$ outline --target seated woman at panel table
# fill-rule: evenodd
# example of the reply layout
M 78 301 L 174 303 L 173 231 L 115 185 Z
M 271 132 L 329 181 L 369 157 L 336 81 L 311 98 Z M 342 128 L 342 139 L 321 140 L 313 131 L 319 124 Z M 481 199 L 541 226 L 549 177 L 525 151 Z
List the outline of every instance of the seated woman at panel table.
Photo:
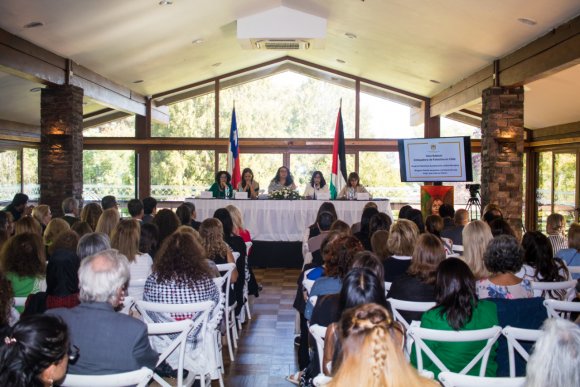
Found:
M 329 188 L 324 178 L 323 174 L 319 171 L 315 171 L 312 175 L 310 182 L 306 187 L 303 196 L 308 199 L 316 199 L 319 193 L 329 194 Z
M 277 172 L 274 178 L 270 183 L 268 187 L 268 193 L 272 193 L 272 192 L 281 190 L 285 188 L 291 190 L 296 190 L 296 185 L 294 184 L 293 177 L 291 173 L 287 167 L 283 166 L 278 168 Z
M 212 192 L 212 196 L 215 198 L 227 199 L 232 198 L 233 194 L 233 189 L 231 183 L 231 176 L 228 172 L 224 171 L 218 171 L 215 177 L 215 181 L 212 185 L 208 190 Z
M 337 196 L 337 199 L 356 199 L 356 193 L 368 193 L 370 199 L 372 196 L 360 182 L 359 175 L 355 172 L 351 172 L 348 177 L 347 185 L 344 187 L 342 189 Z
M 253 171 L 249 168 L 245 168 L 242 172 L 242 180 L 238 184 L 237 191 L 242 192 L 248 192 L 248 198 L 253 199 L 257 199 L 259 192 L 259 183 L 254 180 L 254 176 Z

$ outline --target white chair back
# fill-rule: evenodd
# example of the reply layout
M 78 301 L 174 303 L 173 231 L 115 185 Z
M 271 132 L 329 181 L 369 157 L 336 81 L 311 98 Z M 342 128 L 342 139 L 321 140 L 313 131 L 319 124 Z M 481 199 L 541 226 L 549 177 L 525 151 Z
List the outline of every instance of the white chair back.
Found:
M 507 339 L 509 362 L 509 367 L 510 377 L 516 377 L 515 352 L 516 350 L 526 362 L 529 360 L 529 354 L 519 342 L 520 341 L 536 342 L 541 335 L 542 331 L 531 329 L 525 329 L 507 326 L 502 329 L 502 333 Z
M 580 272 L 580 266 L 568 266 L 568 269 L 570 273 L 579 274 Z
M 144 367 L 138 370 L 129 372 L 106 375 L 77 375 L 67 374 L 66 377 L 61 386 L 66 387 L 93 387 L 97 386 L 102 387 L 118 387 L 131 385 L 135 385 L 138 387 L 146 387 L 153 374 L 153 371 Z
M 233 257 L 236 262 L 241 255 L 239 252 L 233 251 L 232 252 Z
M 436 302 L 422 302 L 406 301 L 393 298 L 388 298 L 387 300 L 390 304 L 393 311 L 393 315 L 396 321 L 398 321 L 404 325 L 406 329 L 409 329 L 410 323 L 403 318 L 399 311 L 424 312 L 434 307 Z
M 24 307 L 27 299 L 27 297 L 14 297 L 14 306 L 17 307 Z
M 237 266 L 233 263 L 222 264 L 216 265 L 219 271 L 224 273 L 222 276 L 222 285 L 225 280 L 225 311 L 224 311 L 226 327 L 226 338 L 228 345 L 228 350 L 231 362 L 235 360 L 233 348 L 237 348 L 237 333 L 235 311 L 237 304 L 229 305 L 229 294 L 231 290 L 231 276 L 233 271 Z M 223 286 L 219 286 L 220 290 L 222 290 Z
M 392 282 L 389 282 L 385 281 L 384 284 L 385 292 L 388 292 L 390 289 L 392 285 Z
M 423 370 L 423 365 L 422 352 L 424 352 L 439 369 L 443 371 L 450 371 L 425 343 L 424 340 L 429 340 L 441 342 L 469 342 L 486 340 L 486 344 L 482 349 L 459 373 L 466 374 L 481 360 L 481 366 L 479 372 L 479 376 L 484 376 L 486 370 L 490 352 L 493 345 L 501 333 L 501 328 L 497 326 L 485 329 L 465 331 L 446 331 L 422 328 L 415 326 L 411 326 L 408 332 L 408 336 L 414 340 L 414 344 L 416 351 L 417 368 L 419 372 Z
M 562 301 L 550 299 L 545 299 L 543 303 L 547 311 L 548 317 L 568 319 L 570 312 L 580 312 L 580 303 L 568 301 Z
M 251 241 L 247 241 L 249 242 L 245 242 L 246 248 L 246 254 L 248 257 L 251 248 L 253 244 L 253 242 Z
M 575 288 L 577 281 L 575 280 L 569 280 L 571 281 L 549 282 L 532 281 L 531 284 L 533 290 L 547 291 L 554 290 L 563 290 Z
M 315 340 L 317 349 L 320 369 L 320 372 L 323 373 L 324 371 L 323 365 L 324 347 L 325 342 L 324 341 L 327 329 L 327 327 L 321 326 L 317 324 L 309 326 L 309 330 Z
M 444 387 L 522 387 L 525 383 L 525 377 L 484 377 L 472 376 L 448 372 L 440 372 L 438 378 Z

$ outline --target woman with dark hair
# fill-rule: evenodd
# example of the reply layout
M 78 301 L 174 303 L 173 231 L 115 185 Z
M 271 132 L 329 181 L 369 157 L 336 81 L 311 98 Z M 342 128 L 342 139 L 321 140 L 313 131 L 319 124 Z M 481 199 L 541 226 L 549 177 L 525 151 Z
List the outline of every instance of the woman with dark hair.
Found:
M 190 226 L 191 226 L 191 209 L 186 205 L 184 204 L 180 204 L 182 205 L 178 206 L 175 213 L 179 219 L 181 225 Z
M 240 192 L 247 192 L 248 198 L 253 199 L 257 199 L 260 190 L 258 182 L 254 180 L 254 176 L 253 171 L 249 168 L 244 168 L 241 175 L 242 179 L 238 184 L 237 189 Z
M 175 213 L 169 209 L 163 209 L 158 211 L 152 221 L 158 228 L 158 247 L 162 244 L 166 237 L 167 237 L 177 230 L 177 229 L 181 224 L 179 219 Z
M 522 247 L 524 251 L 523 265 L 521 270 L 515 276 L 528 279 L 532 281 L 555 282 L 566 281 L 571 279 L 570 274 L 564 262 L 558 258 L 554 258 L 552 251 L 552 245 L 547 237 L 539 231 L 526 232 L 522 240 Z M 565 290 L 553 291 L 534 291 L 535 296 L 547 296 L 554 299 L 561 300 L 565 300 L 567 295 Z M 571 298 L 574 298 L 574 294 L 570 293 Z
M 441 242 L 436 236 L 429 234 L 423 234 L 418 238 L 409 267 L 406 273 L 394 280 L 388 293 L 386 298 L 393 298 L 406 301 L 431 302 L 435 300 L 435 283 L 438 264 L 446 258 L 445 250 Z M 406 312 L 402 311 L 401 314 L 405 321 L 420 320 L 422 313 L 418 312 Z
M 351 172 L 348 177 L 346 186 L 344 186 L 338 194 L 336 199 L 345 199 L 354 200 L 357 193 L 365 193 L 369 194 L 369 198 L 373 198 L 370 194 L 366 189 L 360 182 L 360 176 L 355 172 Z
M 46 262 L 45 249 L 40 235 L 29 233 L 23 233 L 10 238 L 4 245 L 0 254 L 0 263 L 1 269 L 6 275 L 12 284 L 13 291 L 15 297 L 28 297 L 28 295 L 46 290 L 46 283 L 45 279 L 46 271 Z M 19 312 L 23 312 L 23 307 L 16 307 Z
M 489 298 L 502 298 L 506 299 L 527 298 L 533 298 L 534 294 L 529 280 L 520 278 L 515 275 L 522 267 L 523 263 L 523 252 L 516 239 L 512 236 L 504 235 L 500 235 L 491 240 L 484 254 L 484 263 L 491 276 L 484 278 L 477 282 L 477 291 L 480 299 Z
M 408 217 L 409 211 L 413 209 L 410 205 L 406 205 L 402 207 L 401 207 L 399 211 L 398 219 L 408 219 Z
M 231 184 L 231 175 L 226 171 L 218 171 L 215 176 L 215 180 L 211 187 L 207 190 L 212 192 L 212 196 L 215 198 L 228 199 L 233 197 L 233 188 Z
M 506 220 L 502 218 L 498 218 L 490 222 L 489 225 L 493 236 L 496 237 L 500 235 L 506 235 L 511 236 L 517 239 L 517 236 L 514 230 Z
M 13 315 L 12 311 L 13 299 L 13 292 L 11 283 L 3 273 L 4 272 L 0 271 L 0 338 L 5 337 L 8 333 L 10 329 L 10 325 L 13 324 Z M 17 313 L 14 313 L 17 320 Z
M 153 259 L 157 251 L 158 245 L 159 231 L 157 226 L 153 223 L 141 223 L 140 232 L 139 247 L 139 251 L 149 254 Z
M 69 355 L 69 337 L 66 324 L 58 317 L 46 315 L 36 315 L 23 318 L 13 327 L 11 335 L 6 337 L 0 350 L 0 385 L 14 387 L 48 387 L 63 380 L 66 373 L 69 360 L 74 361 L 79 352 L 74 355 Z
M 416 209 L 411 209 L 407 214 L 407 219 L 411 221 L 416 224 L 419 230 L 419 233 L 422 234 L 425 232 L 425 227 L 422 213 L 420 210 Z
M 71 230 L 76 232 L 79 237 L 81 237 L 85 235 L 93 232 L 93 231 L 88 223 L 83 221 L 77 221 L 71 226 Z
M 307 199 L 316 199 L 320 192 L 327 194 L 329 193 L 329 188 L 327 184 L 321 171 L 314 171 L 309 183 L 306 187 L 303 196 Z
M 379 212 L 372 216 L 369 222 L 369 238 L 371 238 L 373 234 L 377 231 L 382 230 L 389 231 L 392 224 L 392 219 L 386 214 L 382 212 Z
M 466 331 L 489 328 L 499 324 L 496 305 L 490 301 L 478 301 L 475 285 L 475 278 L 467 264 L 460 259 L 451 257 L 441 262 L 438 267 L 435 288 L 435 295 L 436 307 L 424 313 L 421 319 L 421 327 L 431 329 L 447 331 Z M 481 351 L 485 345 L 485 341 L 459 342 L 455 343 L 441 342 L 431 343 L 427 345 L 450 371 L 458 373 L 466 366 L 471 359 Z M 492 349 L 484 376 L 491 377 L 496 375 L 497 365 L 495 359 L 496 343 Z M 442 371 L 427 357 L 423 355 L 423 366 L 425 370 L 430 371 L 437 375 Z M 478 377 L 480 365 L 476 365 L 467 373 Z M 415 366 L 418 362 L 414 347 L 411 357 L 411 363 Z
M 352 235 L 357 238 L 362 243 L 363 247 L 367 250 L 372 250 L 371 246 L 370 241 L 371 236 L 369 231 L 370 221 L 372 217 L 379 213 L 377 209 L 373 207 L 370 207 L 365 209 L 364 210 L 361 217 L 360 230 Z
M 438 215 L 429 215 L 425 220 L 425 227 L 427 232 L 439 238 L 443 244 L 446 251 L 448 255 L 453 253 L 452 248 L 453 242 L 448 238 L 444 238 L 440 235 L 444 227 L 444 221 L 442 217 Z
M 296 190 L 296 186 L 294 183 L 293 177 L 289 169 L 285 166 L 279 167 L 275 176 L 270 183 L 268 189 L 268 193 L 270 194 L 275 191 L 278 191 L 283 189 Z

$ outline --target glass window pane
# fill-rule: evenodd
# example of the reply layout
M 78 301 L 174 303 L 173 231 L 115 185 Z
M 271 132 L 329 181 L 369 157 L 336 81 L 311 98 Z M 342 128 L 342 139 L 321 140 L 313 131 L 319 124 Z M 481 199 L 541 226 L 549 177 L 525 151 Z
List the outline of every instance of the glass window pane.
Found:
M 536 192 L 537 208 L 537 230 L 545 230 L 545 226 L 547 218 L 552 212 L 552 199 L 551 195 L 552 187 L 552 169 L 553 157 L 552 152 L 540 152 L 538 159 L 539 164 L 538 177 L 538 187 Z
M 359 152 L 359 173 L 361 182 L 375 198 L 388 198 L 393 203 L 420 204 L 420 183 L 405 183 L 401 182 L 398 152 Z
M 169 105 L 169 110 L 170 120 L 168 125 L 152 122 L 151 135 L 154 137 L 193 137 L 202 138 L 215 137 L 215 93 L 211 92 Z
M 21 192 L 20 177 L 21 176 L 20 171 L 21 166 L 19 154 L 18 150 L 0 150 L 0 165 L 2 165 L 0 172 L 0 201 L 4 201 L 11 202 L 15 194 Z
M 481 139 L 481 127 L 469 125 L 461 122 L 443 117 L 441 117 L 440 124 L 440 133 L 441 137 L 464 136 L 469 136 L 474 139 Z
M 101 125 L 93 127 L 88 128 L 83 131 L 83 137 L 135 137 L 135 117 L 136 116 L 132 115 L 125 118 L 120 119 L 105 123 Z
M 182 201 L 185 197 L 197 196 L 200 191 L 208 190 L 214 179 L 214 151 L 204 151 L 155 150 L 151 152 L 151 195 L 159 200 Z
M 83 150 L 83 199 L 89 201 L 96 201 L 107 195 L 114 195 L 118 201 L 127 201 L 135 197 L 135 152 L 131 150 Z
M 38 168 L 38 149 L 32 148 L 23 148 L 23 166 L 24 192 L 28 195 L 31 200 L 35 201 L 39 200 L 40 196 L 40 190 Z
M 350 138 L 354 137 L 355 99 L 354 81 L 353 89 L 317 79 L 291 71 L 285 71 L 274 75 L 222 89 L 220 93 L 220 137 L 229 137 L 232 110 L 235 100 L 237 125 L 240 138 L 333 138 L 339 106 L 342 98 L 342 112 L 345 137 Z
M 301 195 L 303 194 L 306 187 L 309 183 L 313 172 L 317 170 L 321 171 L 328 185 L 330 185 L 332 158 L 332 154 L 291 154 L 291 167 L 295 182 Z M 355 154 L 346 154 L 346 161 L 347 173 L 355 169 Z
M 558 213 L 563 215 L 567 221 L 568 225 L 574 222 L 574 218 L 576 205 L 576 153 L 554 153 L 554 170 L 558 171 L 554 177 L 554 212 Z
M 412 107 L 397 103 L 389 100 L 369 93 L 361 92 L 360 97 L 360 138 L 420 138 L 424 137 L 424 125 L 420 125 L 412 127 L 410 124 Z
M 444 182 L 443 185 L 450 186 L 454 186 L 454 205 L 456 209 L 465 208 L 468 202 L 471 197 L 469 189 L 465 188 L 467 184 L 481 184 L 481 153 L 477 153 L 472 153 L 472 158 L 473 182 L 458 182 L 456 183 Z M 474 211 L 474 216 L 476 212 L 479 214 L 481 213 L 481 209 L 478 211 Z M 479 204 L 481 199 L 480 196 L 475 196 L 477 197 Z M 475 200 L 474 203 L 471 205 L 475 205 Z

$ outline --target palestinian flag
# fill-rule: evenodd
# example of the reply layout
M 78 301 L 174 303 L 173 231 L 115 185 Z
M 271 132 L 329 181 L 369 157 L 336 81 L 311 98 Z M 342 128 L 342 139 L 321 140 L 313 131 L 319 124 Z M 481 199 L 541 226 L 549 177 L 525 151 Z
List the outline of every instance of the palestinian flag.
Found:
M 339 108 L 334 138 L 332 160 L 332 167 L 330 187 L 330 198 L 335 200 L 338 194 L 346 184 L 347 173 L 346 170 L 345 145 L 343 123 L 342 119 L 341 108 Z

